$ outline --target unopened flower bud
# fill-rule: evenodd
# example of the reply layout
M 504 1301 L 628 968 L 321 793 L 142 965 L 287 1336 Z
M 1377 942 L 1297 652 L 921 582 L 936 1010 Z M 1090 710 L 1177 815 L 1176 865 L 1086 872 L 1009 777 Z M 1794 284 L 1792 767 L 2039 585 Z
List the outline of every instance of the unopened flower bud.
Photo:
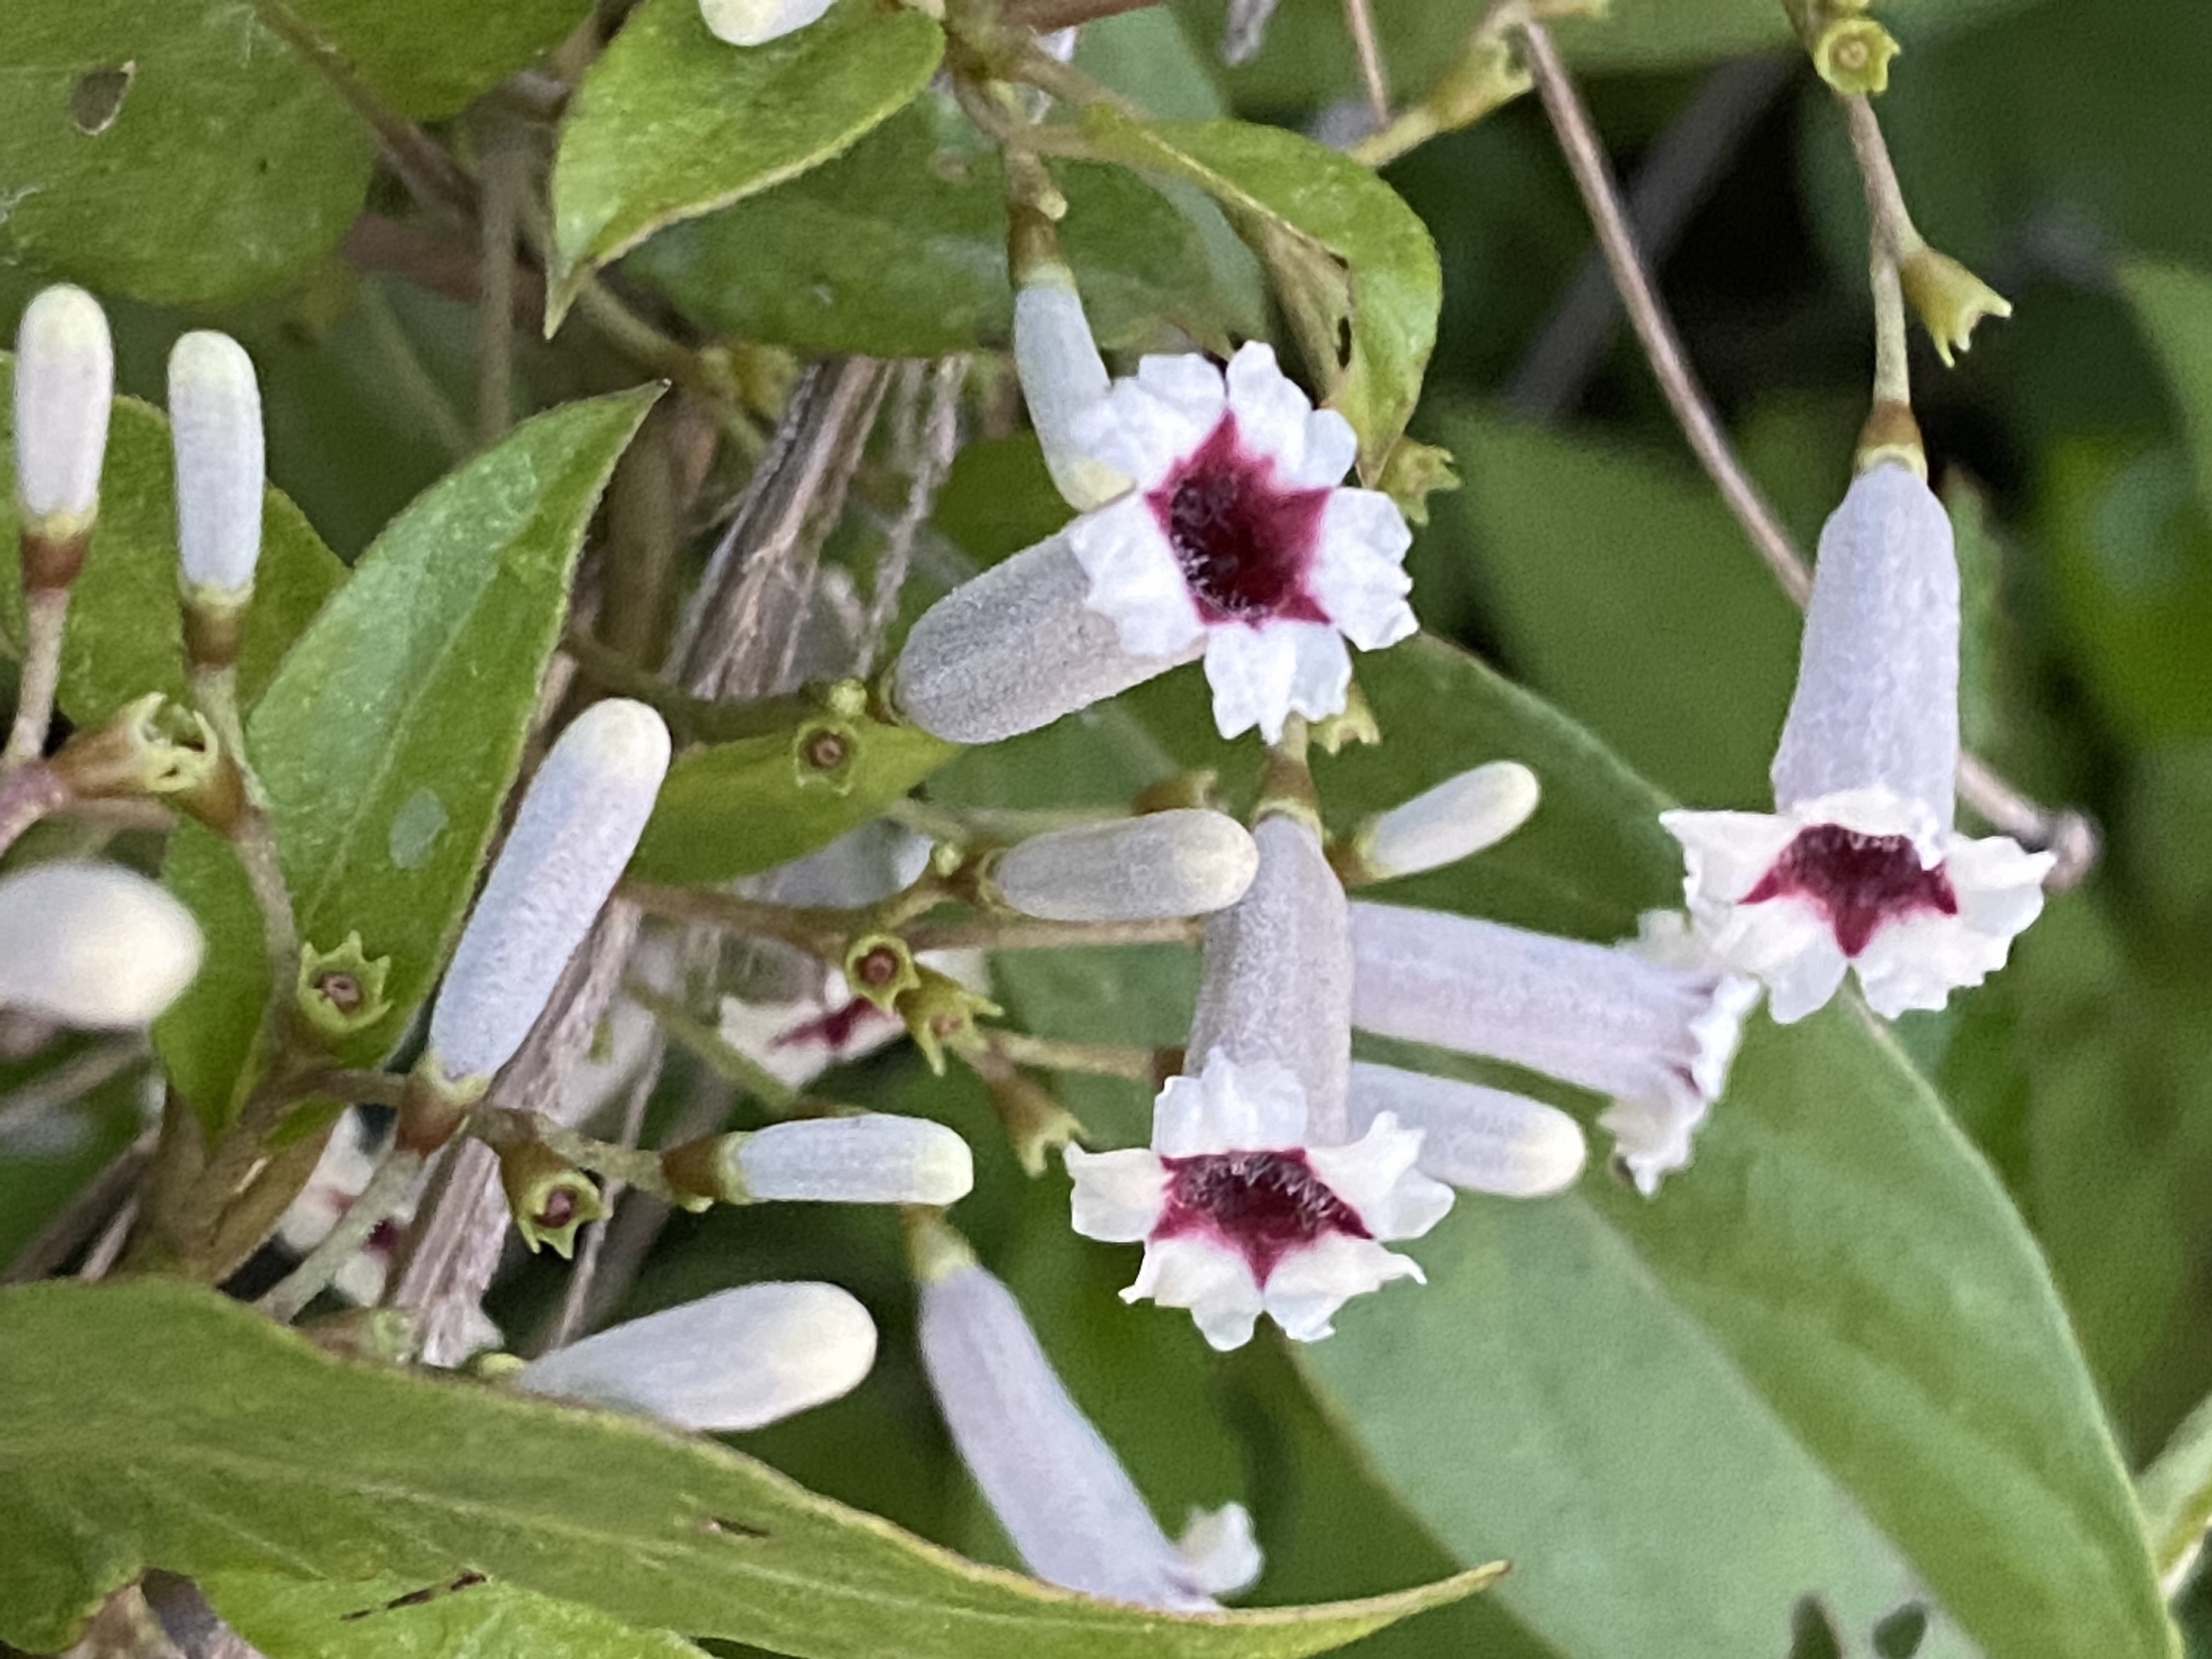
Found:
M 541 1142 L 524 1139 L 500 1148 L 499 1164 L 502 1186 L 518 1231 L 532 1253 L 547 1245 L 565 1260 L 572 1255 L 578 1231 L 586 1223 L 603 1218 L 607 1212 L 598 1187 L 590 1177 Z
M 1181 1546 L 1166 1538 L 1121 1463 L 1063 1387 L 1011 1292 L 962 1249 L 938 1248 L 921 1261 L 921 1348 L 926 1370 L 959 1454 L 1030 1571 L 1047 1582 L 1110 1600 L 1176 1611 L 1206 1611 L 1257 1578 L 1261 1561 L 1242 1506 L 1195 1517 Z
M 1837 20 L 1823 31 L 1812 49 L 1816 71 L 1832 89 L 1844 95 L 1880 95 L 1888 89 L 1890 64 L 1902 51 L 1898 42 L 1880 23 L 1861 15 Z
M 708 31 L 722 41 L 738 46 L 758 46 L 814 23 L 827 12 L 832 0 L 700 0 L 700 14 Z
M 1243 899 L 1206 922 L 1200 989 L 1188 1044 L 1190 1055 L 1203 1060 L 1219 1050 L 1240 1064 L 1271 1063 L 1288 1071 L 1305 1093 L 1311 1145 L 1336 1145 L 1350 1139 L 1344 1106 L 1350 1050 L 1352 972 L 1343 890 L 1311 828 L 1286 817 L 1263 818 L 1252 832 L 1259 854 L 1259 869 Z
M 1899 271 L 1905 296 L 1925 326 L 1946 368 L 1955 366 L 1955 353 L 1970 348 L 1974 328 L 1984 317 L 2010 318 L 2013 306 L 1962 264 L 1924 245 L 1903 260 Z
M 1205 810 L 1180 810 L 1036 835 L 1005 852 L 992 867 L 989 880 L 1001 902 L 1018 912 L 1048 920 L 1097 922 L 1208 915 L 1236 902 L 1249 886 L 1259 863 L 1256 845 L 1243 827 L 1224 814 Z
M 187 598 L 234 606 L 251 594 L 260 547 L 264 486 L 264 463 L 261 404 L 252 362 L 238 342 L 222 333 L 199 330 L 179 337 L 167 360 L 168 397 L 173 450 L 181 582 Z
M 155 883 L 117 865 L 73 862 L 40 865 L 0 877 L 0 1008 L 69 1026 L 122 1029 L 145 1025 L 163 1013 L 191 981 L 200 964 L 204 947 L 199 927 L 189 911 Z
M 717 1432 L 755 1429 L 844 1395 L 866 1376 L 876 1353 L 876 1330 L 865 1308 L 849 1292 L 823 1283 L 763 1283 L 734 1288 L 608 1328 L 530 1363 L 514 1376 L 514 1385 L 526 1391 L 648 1415 L 682 1428 Z
M 1048 471 L 1064 499 L 1079 511 L 1088 511 L 1127 493 L 1133 481 L 1126 474 L 1091 457 L 1075 441 L 1077 420 L 1107 398 L 1110 381 L 1070 272 L 1063 264 L 1017 274 L 1020 283 L 1015 300 L 1014 343 L 1018 374 Z
M 337 1041 L 369 1029 L 391 1011 L 385 990 L 392 960 L 387 956 L 371 958 L 366 953 L 359 931 L 351 932 L 335 951 L 325 952 L 306 942 L 301 948 L 296 989 L 299 1011 L 313 1030 L 326 1040 Z
M 1036 729 L 1205 654 L 1202 635 L 1164 656 L 1139 655 L 1124 648 L 1116 623 L 1089 605 L 1091 580 L 1062 537 L 1055 536 L 982 572 L 937 602 L 912 627 L 894 673 L 893 701 L 911 723 L 948 742 L 980 745 Z
M 965 1141 L 950 1127 L 927 1120 L 880 1114 L 792 1120 L 754 1132 L 721 1135 L 676 1148 L 663 1159 L 666 1176 L 678 1191 L 729 1204 L 783 1200 L 947 1206 L 973 1188 L 973 1159 Z
M 1538 1197 L 1562 1191 L 1572 1185 L 1586 1162 L 1586 1141 L 1576 1120 L 1557 1109 L 1508 1091 L 1356 1060 L 1351 1067 L 1350 1115 L 1354 1131 L 1364 1133 L 1381 1114 L 1391 1114 L 1402 1126 L 1424 1132 L 1417 1165 L 1423 1174 L 1461 1189 L 1509 1197 Z
M 17 492 L 27 541 L 27 587 L 68 586 L 97 513 L 98 493 L 112 398 L 112 352 L 106 321 L 99 303 L 80 287 L 59 285 L 41 290 L 26 307 L 19 325 L 15 380 L 15 436 Z M 42 544 L 58 563 L 54 570 L 33 568 L 31 543 Z
M 1352 857 L 1360 876 L 1377 881 L 1413 875 L 1455 863 L 1494 845 L 1516 831 L 1534 811 L 1541 796 L 1537 779 L 1528 768 L 1514 762 L 1498 762 L 1461 774 L 1375 817 L 1356 835 Z
M 562 734 L 533 779 L 510 833 L 465 929 L 431 1015 L 428 1047 L 421 1066 L 446 1088 L 479 1091 L 520 1048 L 630 857 L 650 813 L 670 757 L 670 738 L 659 717 L 642 703 L 611 698 L 592 706 Z

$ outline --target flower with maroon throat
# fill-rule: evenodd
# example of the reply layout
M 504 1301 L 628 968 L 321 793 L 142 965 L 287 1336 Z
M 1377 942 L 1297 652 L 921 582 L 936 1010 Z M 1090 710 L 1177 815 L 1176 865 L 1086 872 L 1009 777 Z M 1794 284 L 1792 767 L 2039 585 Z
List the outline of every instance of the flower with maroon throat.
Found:
M 2039 915 L 2051 854 L 2027 854 L 2008 837 L 1968 838 L 1954 828 L 1958 757 L 1959 588 L 1951 527 L 1943 507 L 1911 466 L 1885 459 L 1861 474 L 1824 530 L 1804 635 L 1798 682 L 1772 768 L 1776 813 L 1669 811 L 1662 820 L 1684 847 L 1688 907 L 1699 933 L 1727 964 L 1765 981 L 1775 1018 L 1789 1024 L 1824 1006 L 1854 969 L 1870 1006 L 1885 1016 L 1943 1006 L 1953 989 L 1977 984 L 2004 963 L 2011 940 Z
M 1100 1241 L 1145 1243 L 1144 1263 L 1122 1297 L 1188 1309 L 1210 1345 L 1229 1350 L 1249 1340 L 1262 1312 L 1273 1318 L 1291 1339 L 1307 1342 L 1329 1335 L 1334 1314 L 1350 1298 L 1400 1278 L 1422 1279 L 1419 1265 L 1382 1243 L 1422 1236 L 1450 1208 L 1451 1190 L 1417 1171 L 1422 1135 L 1382 1112 L 1357 1142 L 1309 1146 L 1306 1093 L 1290 1070 L 1264 1060 L 1239 1063 L 1217 1048 L 1197 1073 L 1170 1079 L 1156 1105 L 1152 1147 L 1091 1154 L 1069 1147 L 1075 1230 Z
M 1278 367 L 1272 348 L 1255 342 L 1240 349 L 1224 371 L 1199 355 L 1154 356 L 1070 422 L 1071 440 L 1098 465 L 1130 480 L 1127 492 L 1078 519 L 1065 537 L 1089 581 L 1088 606 L 1113 623 L 1124 649 L 1140 657 L 1176 659 L 1202 641 L 1218 726 L 1224 738 L 1255 727 L 1274 742 L 1292 713 L 1321 719 L 1345 708 L 1352 670 L 1346 640 L 1364 650 L 1383 649 L 1416 631 L 1402 562 L 1412 537 L 1395 504 L 1378 492 L 1340 485 L 1358 448 L 1350 424 L 1334 410 L 1317 410 Z

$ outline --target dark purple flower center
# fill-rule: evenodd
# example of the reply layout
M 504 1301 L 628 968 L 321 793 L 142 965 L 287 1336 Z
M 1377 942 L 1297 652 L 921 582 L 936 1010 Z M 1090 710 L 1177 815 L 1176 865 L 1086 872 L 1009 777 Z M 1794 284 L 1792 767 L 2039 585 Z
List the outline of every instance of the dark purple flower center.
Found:
M 1284 1256 L 1333 1232 L 1365 1240 L 1372 1236 L 1358 1214 L 1314 1174 L 1303 1151 L 1235 1152 L 1162 1159 L 1170 1177 L 1162 1217 L 1152 1237 L 1161 1239 L 1198 1234 L 1211 1237 L 1243 1254 L 1257 1283 L 1263 1286 Z
M 1214 431 L 1146 498 L 1173 550 L 1204 621 L 1210 624 L 1279 620 L 1326 622 L 1326 615 L 1304 585 L 1318 545 L 1320 520 L 1330 494 L 1328 489 L 1285 489 L 1277 481 L 1273 459 L 1249 452 L 1241 444 L 1236 416 L 1225 412 Z
M 1802 897 L 1814 905 L 1827 920 L 1845 957 L 1856 957 L 1884 923 L 1922 913 L 1957 915 L 1957 898 L 1943 867 L 1923 868 L 1910 839 L 1903 836 L 1869 836 L 1829 823 L 1804 829 L 1741 902 L 1753 904 L 1782 897 Z

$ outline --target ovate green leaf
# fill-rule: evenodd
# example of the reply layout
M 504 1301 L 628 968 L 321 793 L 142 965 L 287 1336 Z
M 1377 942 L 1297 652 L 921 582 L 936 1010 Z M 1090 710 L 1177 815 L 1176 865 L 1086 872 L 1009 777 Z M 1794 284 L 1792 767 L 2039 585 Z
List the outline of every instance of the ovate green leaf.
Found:
M 297 275 L 336 244 L 361 208 L 375 151 L 369 132 L 331 89 L 241 0 L 11 0 L 0 9 L 0 264 L 21 263 L 105 290 L 163 301 L 206 304 L 263 291 Z
M 917 100 L 837 160 L 763 194 L 661 233 L 631 257 L 625 269 L 649 279 L 701 321 L 736 336 L 816 351 L 923 356 L 1007 343 L 1012 327 L 1003 173 L 994 150 L 949 105 L 933 98 Z M 1198 228 L 1158 192 L 1120 168 L 1069 162 L 1054 173 L 1071 204 L 1060 231 L 1095 331 L 1108 347 L 1153 343 L 1170 324 L 1216 345 L 1227 343 L 1226 307 Z
M 672 765 L 630 869 L 646 881 L 698 885 L 754 874 L 803 856 L 872 818 L 956 754 L 958 749 L 911 726 L 888 725 L 864 716 L 846 724 L 850 757 L 836 786 L 811 774 L 793 746 L 799 730 L 744 738 L 685 754 Z
M 503 0 L 496 5 L 457 6 L 446 0 L 287 0 L 294 15 L 318 38 L 331 46 L 363 82 L 400 113 L 422 119 L 450 115 L 557 45 L 592 9 L 588 0 Z
M 1146 125 L 1093 108 L 1085 119 L 1100 147 L 1123 161 L 1194 184 L 1218 200 L 1268 270 L 1311 368 L 1324 380 L 1328 401 L 1349 419 L 1359 436 L 1361 476 L 1373 482 L 1410 417 L 1435 337 L 1443 288 L 1436 249 L 1417 215 L 1368 168 L 1288 131 L 1228 121 Z
M 100 515 L 82 574 L 73 587 L 58 701 L 62 710 L 80 725 L 99 721 L 136 698 L 157 690 L 181 701 L 186 692 L 179 599 L 173 467 L 167 422 L 157 410 L 133 398 L 121 398 L 114 406 L 101 483 Z M 290 500 L 272 489 L 264 497 L 262 552 L 239 671 L 240 698 L 250 708 L 272 678 L 282 655 L 343 580 L 344 570 Z M 0 524 L 15 522 L 12 427 L 13 357 L 0 352 Z M 22 629 L 20 565 L 12 556 L 0 560 L 0 617 L 9 654 L 20 654 Z
M 515 776 L 545 665 L 558 638 L 580 538 L 611 468 L 656 393 L 646 389 L 567 405 L 532 420 L 430 489 L 393 521 L 363 557 L 347 586 L 296 645 L 249 723 L 247 742 L 269 798 L 302 939 L 328 951 L 358 930 L 369 957 L 390 956 L 390 1014 L 350 1042 L 350 1059 L 370 1063 L 390 1047 L 433 982 L 460 921 L 501 805 Z M 173 1081 L 206 1119 L 225 1119 L 257 1024 L 264 974 L 258 934 L 239 925 L 239 876 L 227 848 L 206 834 L 183 832 L 173 843 L 165 878 L 208 928 L 210 949 L 198 981 L 156 1030 Z
M 64 1648 L 103 1595 L 153 1564 L 191 1575 L 273 1574 L 301 1582 L 449 1586 L 463 1576 L 588 1609 L 632 1629 L 736 1640 L 815 1659 L 870 1659 L 888 1651 L 933 1659 L 1288 1659 L 1328 1649 L 1481 1587 L 1479 1574 L 1366 1602 L 1183 1618 L 1093 1601 L 962 1561 L 876 1519 L 813 1496 L 761 1463 L 646 1423 L 503 1395 L 485 1386 L 352 1365 L 205 1290 L 150 1280 L 94 1286 L 55 1282 L 0 1292 L 0 1638 L 41 1652 Z
M 2139 263 L 2121 271 L 2122 284 L 2163 367 L 2196 459 L 2201 499 L 2212 508 L 2212 276 L 2185 267 Z
M 732 47 L 708 33 L 696 0 L 645 0 L 580 85 L 562 129 L 551 185 L 556 225 L 555 314 L 581 276 L 671 222 L 710 211 L 781 182 L 834 157 L 912 99 L 933 74 L 943 49 L 943 32 L 920 10 L 842 0 L 821 21 L 759 47 Z

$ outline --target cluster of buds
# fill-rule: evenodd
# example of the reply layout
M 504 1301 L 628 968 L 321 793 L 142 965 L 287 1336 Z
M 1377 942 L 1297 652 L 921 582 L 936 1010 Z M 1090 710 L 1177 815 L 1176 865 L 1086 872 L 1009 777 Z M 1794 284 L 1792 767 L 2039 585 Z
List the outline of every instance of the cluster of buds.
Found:
M 1273 743 L 1294 714 L 1318 720 L 1346 710 L 1352 678 L 1346 641 L 1365 651 L 1388 647 L 1415 631 L 1403 562 L 1412 535 L 1399 508 L 1383 494 L 1340 483 L 1357 457 L 1357 438 L 1341 414 L 1315 409 L 1262 343 L 1245 344 L 1223 369 L 1200 354 L 1146 356 L 1131 379 L 1109 380 L 1069 271 L 1045 239 L 1016 239 L 1015 360 L 1053 480 L 1079 515 L 1066 529 L 955 590 L 915 623 L 893 676 L 892 699 L 914 723 L 951 741 L 985 744 L 1033 729 L 1201 657 L 1224 737 L 1256 728 Z

